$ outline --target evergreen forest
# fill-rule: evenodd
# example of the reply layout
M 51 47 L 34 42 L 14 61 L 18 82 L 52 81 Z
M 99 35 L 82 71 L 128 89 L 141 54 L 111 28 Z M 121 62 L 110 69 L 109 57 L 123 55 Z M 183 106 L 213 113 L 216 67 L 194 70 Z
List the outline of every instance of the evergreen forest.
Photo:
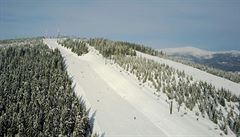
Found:
M 63 58 L 58 49 L 52 50 L 47 47 L 42 41 L 38 40 L 30 44 L 11 46 L 1 46 L 0 49 L 0 121 L 0 137 L 7 137 L 13 136 L 20 137 L 43 137 L 50 136 L 55 137 L 59 136 L 66 137 L 89 137 L 92 133 L 92 128 L 89 116 L 83 100 L 77 97 L 74 91 L 71 78 L 68 76 Z

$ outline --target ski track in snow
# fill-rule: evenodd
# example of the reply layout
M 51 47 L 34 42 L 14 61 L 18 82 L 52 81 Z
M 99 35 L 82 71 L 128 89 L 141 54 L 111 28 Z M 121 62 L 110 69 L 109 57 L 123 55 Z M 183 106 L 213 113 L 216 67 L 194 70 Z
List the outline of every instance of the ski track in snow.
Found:
M 236 83 L 224 78 L 220 77 L 217 76 L 206 72 L 183 64 L 166 59 L 161 58 L 159 57 L 153 56 L 139 52 L 137 52 L 137 55 L 140 56 L 145 57 L 145 58 L 153 60 L 157 62 L 166 64 L 172 67 L 181 71 L 184 71 L 185 73 L 186 74 L 193 77 L 194 80 L 198 80 L 205 81 L 208 83 L 212 84 L 214 86 L 218 89 L 224 88 L 228 90 L 234 94 L 239 95 L 240 95 L 240 84 Z
M 213 129 L 217 126 L 207 119 L 200 118 L 197 122 L 194 112 L 190 112 L 181 108 L 180 112 L 177 113 L 176 104 L 173 105 L 173 114 L 169 115 L 169 105 L 162 96 L 158 98 L 153 94 L 153 90 L 147 87 L 139 86 L 133 75 L 129 75 L 125 72 L 120 72 L 118 67 L 115 65 L 106 64 L 104 58 L 98 54 L 96 50 L 90 47 L 90 52 L 80 57 L 73 53 L 68 49 L 57 44 L 57 39 L 44 39 L 44 43 L 48 44 L 49 48 L 58 48 L 65 59 L 69 75 L 73 77 L 73 82 L 75 85 L 75 91 L 79 97 L 81 95 L 86 102 L 86 106 L 91 109 L 90 114 L 94 114 L 95 111 L 94 131 L 98 132 L 106 137 L 164 137 L 168 136 L 181 137 L 217 137 L 222 131 Z M 188 113 L 187 115 L 183 115 L 184 111 Z M 227 136 L 234 136 L 232 133 Z

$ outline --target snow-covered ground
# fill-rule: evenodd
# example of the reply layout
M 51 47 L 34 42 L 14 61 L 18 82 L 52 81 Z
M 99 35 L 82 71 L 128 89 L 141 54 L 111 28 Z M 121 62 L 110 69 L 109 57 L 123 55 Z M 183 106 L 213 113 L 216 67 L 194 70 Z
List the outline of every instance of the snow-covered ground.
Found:
M 221 89 L 222 87 L 226 89 L 227 89 L 233 93 L 237 95 L 240 95 L 240 84 L 233 82 L 224 78 L 219 77 L 201 70 L 176 62 L 166 59 L 161 58 L 159 57 L 153 56 L 139 52 L 137 52 L 137 55 L 140 56 L 150 59 L 151 59 L 157 62 L 166 64 L 170 66 L 181 71 L 184 71 L 186 75 L 193 76 L 193 79 L 197 80 L 206 81 L 206 82 L 211 84 L 217 88 L 217 89 Z
M 135 137 L 138 136 L 146 137 L 171 136 L 187 137 L 202 136 L 207 137 L 220 136 L 221 131 L 217 128 L 217 125 L 213 124 L 210 120 L 199 117 L 198 120 L 194 113 L 183 108 L 178 112 L 175 104 L 172 106 L 174 107 L 172 116 L 169 113 L 169 103 L 167 103 L 164 95 L 157 97 L 153 94 L 154 90 L 147 86 L 140 86 L 138 82 L 134 76 L 124 71 L 121 71 L 121 68 L 114 64 L 112 64 L 105 60 L 95 49 L 91 48 L 89 53 L 80 57 L 70 51 L 70 50 L 58 45 L 56 39 L 45 39 L 44 41 L 50 48 L 59 48 L 66 61 L 68 73 L 73 77 L 73 80 L 76 85 L 75 92 L 86 100 L 87 107 L 91 107 L 91 113 L 95 112 L 95 119 L 94 130 L 104 134 L 105 137 L 120 136 L 118 137 L 131 136 Z

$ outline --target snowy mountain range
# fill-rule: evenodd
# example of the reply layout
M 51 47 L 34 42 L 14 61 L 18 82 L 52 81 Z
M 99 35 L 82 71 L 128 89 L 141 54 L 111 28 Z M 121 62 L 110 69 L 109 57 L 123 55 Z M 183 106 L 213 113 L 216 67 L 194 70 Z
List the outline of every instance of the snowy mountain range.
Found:
M 172 58 L 153 49 L 132 43 L 126 42 L 116 41 L 100 38 L 80 39 L 48 38 L 31 41 L 32 45 L 22 45 L 16 42 L 16 46 L 10 44 L 0 47 L 0 70 L 1 74 L 0 85 L 0 118 L 0 136 L 6 136 L 11 135 L 22 136 L 29 133 L 29 136 L 78 136 L 95 133 L 92 137 L 113 137 L 117 136 L 122 137 L 126 136 L 133 137 L 172 137 L 179 136 L 195 137 L 199 136 L 204 137 L 235 137 L 240 135 L 240 83 L 239 76 L 234 73 L 226 72 L 226 75 L 237 79 L 233 79 L 218 74 L 220 70 L 215 73 L 209 72 L 204 69 L 199 69 L 192 65 L 186 64 Z M 233 52 L 215 53 L 189 47 L 184 49 L 177 49 L 184 55 L 188 55 L 203 60 L 209 60 L 228 56 L 238 57 L 238 52 Z M 20 122 L 21 126 L 14 126 L 19 124 Z
M 180 48 L 172 48 L 160 49 L 163 51 L 168 55 L 172 56 L 179 59 L 182 59 L 194 62 L 195 63 L 203 64 L 208 66 L 220 69 L 227 71 L 240 71 L 240 51 L 235 50 L 229 51 L 216 51 L 216 52 L 204 50 L 198 48 L 192 47 L 182 47 Z

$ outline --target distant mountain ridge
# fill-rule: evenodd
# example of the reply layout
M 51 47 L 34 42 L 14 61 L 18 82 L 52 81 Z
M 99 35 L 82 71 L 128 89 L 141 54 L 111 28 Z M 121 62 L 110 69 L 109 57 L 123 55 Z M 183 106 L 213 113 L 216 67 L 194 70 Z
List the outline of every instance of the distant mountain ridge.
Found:
M 179 59 L 182 59 L 194 62 L 195 63 L 203 64 L 208 66 L 220 69 L 227 71 L 240 71 L 240 51 L 235 50 L 227 51 L 216 51 L 216 52 L 204 50 L 198 48 L 192 47 L 182 47 L 178 48 L 172 48 L 160 49 L 168 55 L 172 56 Z
M 214 54 L 214 52 L 204 50 L 193 47 L 182 47 L 178 48 L 172 48 L 160 49 L 163 50 L 166 54 L 170 55 L 183 56 L 192 56 L 200 58 L 201 57 L 211 57 L 212 54 Z

